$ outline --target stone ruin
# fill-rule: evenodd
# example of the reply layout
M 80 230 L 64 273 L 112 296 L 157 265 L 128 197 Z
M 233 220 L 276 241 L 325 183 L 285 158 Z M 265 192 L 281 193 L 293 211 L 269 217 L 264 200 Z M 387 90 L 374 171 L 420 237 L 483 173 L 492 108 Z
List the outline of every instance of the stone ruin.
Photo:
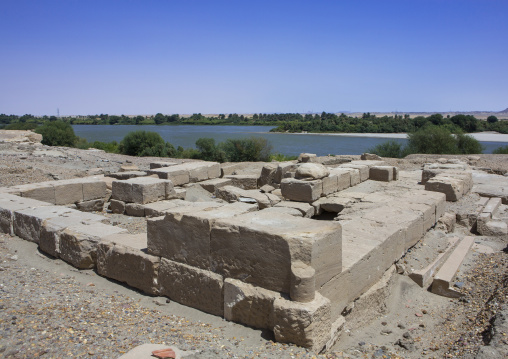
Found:
M 306 347 L 317 352 L 332 346 L 344 325 L 347 306 L 369 290 L 445 213 L 445 201 L 456 201 L 471 190 L 473 183 L 470 168 L 462 163 L 426 165 L 423 171 L 404 172 L 379 160 L 348 161 L 338 157 L 301 154 L 299 161 L 221 165 L 213 162 L 190 162 L 184 163 L 154 162 L 146 172 L 131 166 L 109 177 L 99 176 L 0 188 L 0 229 L 4 232 L 37 243 L 41 251 L 81 269 L 96 269 L 100 275 L 125 283 L 150 295 L 165 296 L 182 304 L 249 326 L 273 331 L 275 340 Z M 147 234 L 131 234 L 126 230 L 110 224 L 108 218 L 90 212 L 101 211 L 108 202 L 111 212 L 147 218 Z M 495 198 L 485 202 L 478 215 L 478 231 L 506 231 L 506 223 L 495 223 L 495 211 L 505 199 Z M 412 275 L 422 285 L 432 280 L 428 270 Z M 441 292 L 449 290 L 440 284 Z

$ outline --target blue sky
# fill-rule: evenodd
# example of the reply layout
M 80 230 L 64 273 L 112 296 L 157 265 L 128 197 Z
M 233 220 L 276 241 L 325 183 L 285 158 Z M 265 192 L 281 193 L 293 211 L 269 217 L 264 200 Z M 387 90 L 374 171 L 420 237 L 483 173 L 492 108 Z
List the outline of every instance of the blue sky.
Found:
M 508 107 L 508 0 L 469 0 L 278 1 L 110 0 L 0 0 L 0 113 L 13 114 L 56 115 L 57 107 L 62 115 L 97 114 L 213 113 L 383 111 L 437 111 L 502 110 Z

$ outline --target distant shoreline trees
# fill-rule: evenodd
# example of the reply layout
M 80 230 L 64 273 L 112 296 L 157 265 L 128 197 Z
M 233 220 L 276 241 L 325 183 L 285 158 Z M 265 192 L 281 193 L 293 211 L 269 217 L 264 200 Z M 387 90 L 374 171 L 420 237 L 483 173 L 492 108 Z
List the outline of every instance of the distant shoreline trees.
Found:
M 486 131 L 495 131 L 501 133 L 508 133 L 508 120 L 499 119 L 495 116 L 491 116 L 486 120 L 480 120 L 471 115 L 462 114 L 444 117 L 440 114 L 434 114 L 427 116 L 419 116 L 411 118 L 409 114 L 377 117 L 375 114 L 365 113 L 360 117 L 354 117 L 346 115 L 322 112 L 321 114 L 300 114 L 296 113 L 266 114 L 259 113 L 248 116 L 235 114 L 207 116 L 197 113 L 187 117 L 176 114 L 166 115 L 159 113 L 153 116 L 119 116 L 105 114 L 57 118 L 72 125 L 225 125 L 232 125 L 236 126 L 253 125 L 274 126 L 273 132 L 302 133 L 300 132 L 327 133 L 339 132 L 348 133 L 406 133 L 413 132 L 428 125 L 444 126 L 454 133 L 461 131 L 467 133 Z M 7 129 L 18 129 L 32 128 L 37 125 L 56 120 L 54 116 L 36 117 L 28 114 L 21 116 L 0 114 L 0 127 Z

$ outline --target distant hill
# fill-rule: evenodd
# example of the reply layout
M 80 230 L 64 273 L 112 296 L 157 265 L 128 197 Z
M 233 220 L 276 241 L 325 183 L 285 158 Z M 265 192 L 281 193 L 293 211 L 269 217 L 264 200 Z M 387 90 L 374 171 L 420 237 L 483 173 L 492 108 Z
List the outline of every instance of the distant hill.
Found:
M 505 109 L 505 110 L 498 112 L 501 113 L 508 113 L 508 108 Z

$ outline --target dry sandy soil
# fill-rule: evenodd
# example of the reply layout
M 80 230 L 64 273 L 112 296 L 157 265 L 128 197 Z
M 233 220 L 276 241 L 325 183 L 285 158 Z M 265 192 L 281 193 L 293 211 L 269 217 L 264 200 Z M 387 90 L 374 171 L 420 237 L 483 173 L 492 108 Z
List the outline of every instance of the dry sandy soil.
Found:
M 440 297 L 421 288 L 405 275 L 393 273 L 379 289 L 388 298 L 357 303 L 351 310 L 345 330 L 332 350 L 323 354 L 316 354 L 295 346 L 272 342 L 271 333 L 244 327 L 158 297 L 151 297 L 99 276 L 93 270 L 79 271 L 59 260 L 51 258 L 38 251 L 35 244 L 1 234 L 0 239 L 0 358 L 116 358 L 141 343 L 158 343 L 177 346 L 181 349 L 196 351 L 195 358 L 313 358 L 440 358 L 444 357 L 489 358 L 476 353 L 490 341 L 493 320 L 505 312 L 508 293 L 508 256 L 505 250 L 508 238 L 475 237 L 475 243 L 455 281 L 465 295 L 461 300 Z M 78 177 L 99 173 L 116 172 L 123 163 L 132 163 L 145 170 L 155 158 L 135 158 L 96 151 L 46 147 L 41 145 L 0 143 L 0 186 L 4 186 Z M 403 170 L 419 171 L 424 163 L 443 157 L 461 158 L 477 168 L 502 175 L 508 172 L 508 156 L 499 155 L 459 156 L 414 156 L 404 159 L 386 159 Z M 430 261 L 439 248 L 439 239 L 451 235 L 435 228 L 399 262 L 400 268 L 418 267 Z M 133 231 L 143 229 L 143 220 L 122 216 L 111 219 Z M 450 212 L 477 201 L 476 195 L 471 195 L 454 204 L 447 204 Z M 458 226 L 454 235 L 470 234 L 467 228 Z M 506 350 L 508 337 L 496 344 L 498 349 Z

